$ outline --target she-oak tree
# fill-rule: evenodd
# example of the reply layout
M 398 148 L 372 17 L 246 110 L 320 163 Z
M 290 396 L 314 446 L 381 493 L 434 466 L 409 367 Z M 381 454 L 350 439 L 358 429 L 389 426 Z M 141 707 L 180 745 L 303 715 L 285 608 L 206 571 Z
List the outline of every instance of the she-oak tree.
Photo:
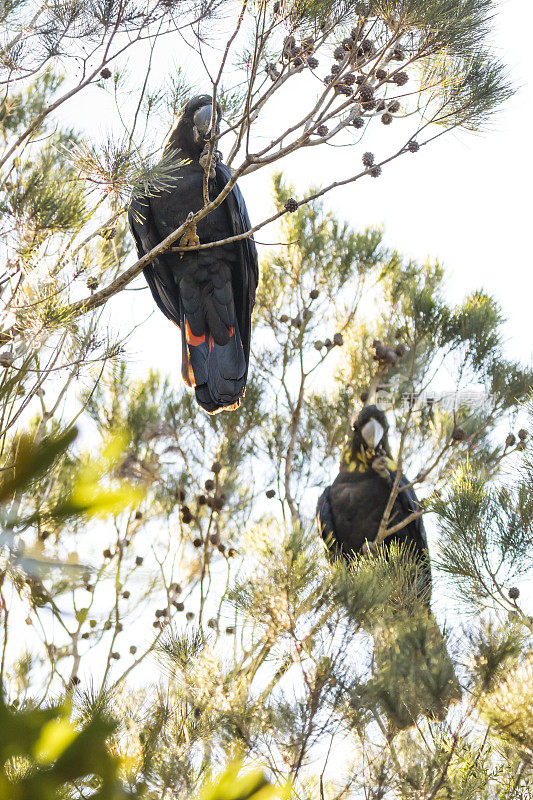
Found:
M 503 359 L 500 309 L 480 291 L 454 309 L 443 300 L 440 266 L 411 264 L 383 247 L 380 231 L 352 232 L 312 202 L 340 184 L 375 179 L 393 157 L 408 157 L 450 128 L 480 126 L 509 91 L 501 66 L 491 59 L 485 40 L 493 4 L 484 0 L 453 0 L 352 3 L 144 3 L 2 4 L 1 60 L 3 292 L 0 396 L 3 522 L 1 584 L 3 693 L 10 709 L 42 707 L 59 694 L 71 702 L 74 725 L 116 717 L 111 749 L 123 762 L 101 762 L 103 772 L 67 774 L 67 796 L 118 796 L 110 778 L 121 763 L 122 790 L 154 798 L 193 795 L 206 772 L 235 755 L 264 764 L 275 781 L 291 780 L 294 797 L 521 798 L 531 793 L 531 621 L 518 587 L 531 566 L 531 465 L 526 461 L 515 485 L 497 489 L 489 483 L 503 463 L 521 464 L 526 432 L 510 434 L 503 446 L 495 426 L 512 417 L 531 386 L 531 373 Z M 361 167 L 346 175 L 344 159 L 331 183 L 300 198 L 276 178 L 272 220 L 283 217 L 283 240 L 295 243 L 263 258 L 252 379 L 242 411 L 210 422 L 157 374 L 135 385 L 117 362 L 124 345 L 108 337 L 101 307 L 130 282 L 155 253 L 125 269 L 131 246 L 123 220 L 130 191 L 163 190 L 169 173 L 158 158 L 174 112 L 191 90 L 180 71 L 157 73 L 158 54 L 167 41 L 179 41 L 205 70 L 198 80 L 224 107 L 226 126 L 209 147 L 223 150 L 236 179 L 328 142 L 362 145 Z M 437 560 L 468 611 L 485 616 L 461 631 L 452 652 L 466 696 L 445 722 L 428 722 L 420 712 L 438 685 L 439 665 L 421 661 L 428 632 L 415 613 L 399 626 L 387 610 L 404 597 L 405 573 L 398 561 L 366 560 L 354 574 L 325 561 L 311 517 L 316 495 L 331 477 L 357 397 L 385 385 L 393 400 L 397 452 L 427 505 L 442 519 Z M 459 387 L 476 379 L 485 386 L 489 404 L 480 411 L 465 405 L 456 413 L 401 405 L 400 398 L 423 389 L 443 363 Z M 85 141 L 83 126 L 61 127 L 71 102 L 96 88 L 117 99 L 114 136 L 96 145 Z M 89 454 L 55 435 L 79 416 L 95 437 L 108 443 L 95 471 Z M 4 786 L 32 786 L 33 764 L 11 746 L 1 751 Z M 307 87 L 283 130 L 272 130 L 276 104 L 299 90 Z M 132 680 L 157 652 L 163 661 L 159 689 Z M 391 150 L 378 158 L 368 143 L 376 127 L 390 135 Z M 127 56 L 137 53 L 146 70 L 128 77 Z M 31 646 L 21 653 L 16 635 L 26 620 Z M 116 477 L 145 490 L 145 500 L 115 484 Z M 367 311 L 378 298 L 385 312 L 378 318 Z M 116 460 L 123 430 L 127 431 L 126 453 Z M 74 400 L 79 379 L 87 384 L 79 405 Z M 106 512 L 112 516 L 102 524 L 86 515 Z M 177 229 L 162 246 L 172 246 L 184 231 Z
M 1 592 L 5 603 L 3 676 L 10 707 L 44 705 L 51 691 L 69 697 L 76 726 L 104 717 L 114 719 L 113 752 L 122 757 L 121 781 L 139 796 L 177 798 L 194 794 L 207 771 L 235 757 L 264 765 L 276 783 L 292 782 L 293 797 L 471 798 L 522 798 L 531 786 L 528 716 L 530 617 L 518 587 L 531 569 L 530 465 L 515 488 L 492 489 L 491 480 L 505 462 L 518 469 L 527 439 L 521 429 L 501 443 L 501 423 L 515 418 L 517 398 L 527 397 L 532 373 L 503 359 L 500 311 L 494 301 L 479 291 L 454 308 L 442 300 L 443 274 L 438 264 L 415 265 L 385 248 L 380 230 L 355 233 L 317 204 L 287 217 L 282 233 L 292 245 L 263 259 L 264 282 L 257 298 L 256 337 L 249 388 L 241 412 L 206 418 L 190 396 L 156 374 L 136 384 L 117 360 L 80 400 L 93 442 L 128 430 L 127 447 L 113 474 L 144 491 L 145 497 L 107 523 L 57 513 L 90 457 L 76 449 L 14 495 L 19 515 L 12 525 L 19 559 L 6 565 Z M 326 560 L 312 516 L 317 494 L 337 468 L 339 453 L 357 397 L 377 381 L 387 388 L 402 457 L 427 510 L 440 516 L 438 550 L 431 541 L 439 590 L 446 575 L 461 604 L 461 618 L 450 618 L 452 656 L 465 697 L 441 723 L 424 718 L 429 698 L 438 702 L 440 677 L 449 666 L 431 658 L 432 633 L 409 590 L 413 580 L 404 558 L 362 560 L 355 572 Z M 439 366 L 449 371 L 459 392 L 476 380 L 484 385 L 488 400 L 483 409 L 463 404 L 455 413 L 435 406 L 409 407 L 401 398 L 428 385 Z M 62 570 L 28 574 L 24 566 L 57 560 L 77 563 Z M 25 618 L 31 647 L 21 654 L 15 631 Z M 295 192 L 277 179 L 274 189 L 278 208 Z M 88 797 L 98 784 L 98 776 L 73 782 Z M 383 311 L 379 318 L 366 311 L 377 298 Z

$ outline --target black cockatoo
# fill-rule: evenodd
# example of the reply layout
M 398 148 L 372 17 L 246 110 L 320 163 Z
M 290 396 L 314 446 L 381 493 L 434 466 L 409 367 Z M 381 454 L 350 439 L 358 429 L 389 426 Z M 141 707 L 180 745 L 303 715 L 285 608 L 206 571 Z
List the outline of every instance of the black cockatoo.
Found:
M 409 727 L 420 713 L 442 720 L 449 705 L 461 699 L 461 691 L 443 638 L 430 610 L 431 576 L 428 546 L 422 519 L 418 517 L 382 541 L 381 551 L 387 559 L 394 541 L 406 548 L 417 565 L 415 582 L 405 598 L 397 599 L 397 605 L 383 610 L 381 618 L 374 631 L 374 655 L 375 673 L 371 684 L 395 728 Z M 347 559 L 364 552 L 376 537 L 396 474 L 388 443 L 388 424 L 385 414 L 375 405 L 362 408 L 353 426 L 353 435 L 343 451 L 339 473 L 332 484 L 320 496 L 317 507 L 319 529 L 330 551 Z M 395 526 L 420 508 L 413 488 L 406 488 L 396 497 L 388 525 Z M 398 488 L 408 487 L 408 481 L 403 475 Z
M 258 263 L 255 243 L 251 237 L 236 242 L 196 251 L 164 253 L 145 268 L 144 274 L 156 303 L 163 313 L 181 329 L 182 345 L 182 375 L 186 384 L 194 388 L 198 404 L 209 413 L 238 407 L 245 390 L 249 356 L 252 312 L 258 280 Z M 176 159 L 172 187 L 132 198 L 129 210 L 129 222 L 139 257 L 148 252 L 186 221 L 189 213 L 203 209 L 204 158 L 211 133 L 213 108 L 211 97 L 203 95 L 192 99 L 183 106 L 165 149 L 166 159 L 170 155 Z M 196 232 L 200 243 L 209 243 L 247 232 L 251 226 L 242 194 L 236 184 L 223 202 L 198 223 Z M 208 185 L 210 201 L 217 197 L 231 177 L 229 168 L 213 157 Z M 216 130 L 218 134 L 222 110 L 216 106 Z
M 388 442 L 388 423 L 384 412 L 373 404 L 363 408 L 354 423 L 352 438 L 343 451 L 339 473 L 332 485 L 325 490 L 318 501 L 317 514 L 322 535 L 331 550 L 347 557 L 364 552 L 365 543 L 372 543 L 378 532 L 396 474 Z M 429 599 L 431 579 L 427 541 L 422 518 L 418 518 L 384 540 L 387 548 L 393 541 L 401 543 L 410 548 L 414 556 L 420 563 L 425 585 L 420 587 Z M 388 524 L 396 525 L 420 508 L 413 488 L 406 488 L 397 495 Z M 408 481 L 403 475 L 398 488 L 407 487 Z

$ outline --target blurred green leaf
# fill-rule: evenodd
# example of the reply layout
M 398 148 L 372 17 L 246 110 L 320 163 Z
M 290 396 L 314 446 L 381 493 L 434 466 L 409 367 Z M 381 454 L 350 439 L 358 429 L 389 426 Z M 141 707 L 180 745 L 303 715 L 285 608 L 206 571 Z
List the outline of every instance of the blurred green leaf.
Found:
M 284 800 L 290 796 L 290 785 L 286 783 L 285 787 L 276 787 L 269 782 L 261 769 L 255 769 L 243 772 L 243 762 L 236 761 L 228 766 L 223 774 L 214 780 L 208 778 L 199 795 L 199 800 L 270 800 L 270 798 L 278 798 Z
M 47 472 L 58 457 L 65 453 L 77 436 L 77 428 L 72 428 L 57 437 L 49 437 L 36 444 L 29 435 L 23 434 L 17 441 L 13 466 L 8 474 L 9 478 L 0 484 L 0 503 L 5 501 L 16 492 L 27 488 L 32 481 L 36 480 Z
M 58 758 L 76 737 L 76 730 L 67 717 L 51 720 L 43 726 L 39 738 L 34 747 L 34 755 L 37 762 L 43 765 L 49 765 Z
M 91 720 L 78 729 L 67 715 L 67 707 L 56 706 L 45 709 L 33 709 L 15 710 L 8 708 L 0 697 L 0 800 L 60 800 L 71 795 L 73 784 L 99 786 L 90 795 L 93 800 L 123 800 L 137 797 L 137 793 L 127 793 L 118 780 L 120 760 L 111 753 L 106 743 L 115 726 L 112 722 L 95 713 Z

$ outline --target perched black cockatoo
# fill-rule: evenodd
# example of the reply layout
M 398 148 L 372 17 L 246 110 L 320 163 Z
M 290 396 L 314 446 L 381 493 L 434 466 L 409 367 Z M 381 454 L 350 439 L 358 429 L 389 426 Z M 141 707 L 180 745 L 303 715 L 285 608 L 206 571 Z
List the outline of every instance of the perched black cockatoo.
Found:
M 377 535 L 396 475 L 388 443 L 388 423 L 384 412 L 373 404 L 363 408 L 354 423 L 352 438 L 343 451 L 339 473 L 331 486 L 326 489 L 318 500 L 317 513 L 321 534 L 332 552 L 348 557 L 364 552 L 365 543 L 372 543 Z M 412 521 L 399 531 L 384 539 L 384 547 L 389 547 L 393 541 L 405 544 L 420 563 L 424 586 L 419 587 L 429 600 L 431 577 L 427 540 L 421 516 Z M 406 488 L 397 495 L 389 520 L 389 525 L 396 525 L 420 508 L 413 488 Z M 408 481 L 403 475 L 399 484 L 400 489 L 408 485 Z
M 181 329 L 182 345 L 182 375 L 186 384 L 194 388 L 198 404 L 209 413 L 238 407 L 245 390 L 249 356 L 252 312 L 258 280 L 258 262 L 255 244 L 251 237 L 223 245 L 181 253 L 167 251 L 145 268 L 144 274 L 156 303 L 163 313 Z M 159 189 L 142 196 L 134 195 L 129 208 L 129 222 L 139 257 L 148 252 L 186 221 L 189 214 L 204 207 L 203 187 L 205 155 L 212 128 L 213 101 L 207 94 L 192 99 L 183 106 L 165 149 L 165 158 L 172 156 L 176 160 L 171 188 Z M 251 226 L 242 194 L 236 184 L 223 202 L 198 223 L 196 233 L 201 244 L 221 240 L 247 232 Z M 208 184 L 209 199 L 214 201 L 230 179 L 231 172 L 214 153 Z M 220 130 L 221 108 L 216 106 L 216 133 Z
M 383 540 L 380 546 L 384 556 L 388 557 L 393 541 L 403 546 L 416 563 L 414 583 L 406 598 L 397 599 L 397 605 L 382 611 L 382 616 L 374 631 L 374 673 L 371 686 L 386 712 L 393 727 L 400 729 L 411 726 L 419 713 L 443 720 L 450 704 L 460 701 L 461 692 L 445 642 L 430 610 L 431 574 L 427 541 L 421 516 Z M 320 531 L 331 553 L 343 556 L 346 560 L 365 551 L 376 538 L 396 474 L 388 443 L 388 424 L 385 414 L 375 405 L 362 408 L 353 426 L 353 435 L 343 451 L 339 474 L 318 500 L 317 514 Z M 420 508 L 413 488 L 406 488 L 396 497 L 388 525 L 395 526 Z M 408 487 L 408 481 L 403 475 L 398 488 Z

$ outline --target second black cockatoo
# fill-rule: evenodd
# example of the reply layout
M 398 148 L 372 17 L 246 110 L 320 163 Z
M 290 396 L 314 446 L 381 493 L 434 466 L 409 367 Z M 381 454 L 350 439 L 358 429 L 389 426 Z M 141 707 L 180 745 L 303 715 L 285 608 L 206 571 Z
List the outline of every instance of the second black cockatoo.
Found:
M 374 674 L 368 688 L 375 693 L 387 714 L 393 728 L 400 729 L 413 725 L 419 713 L 443 720 L 450 704 L 460 701 L 461 691 L 444 640 L 430 610 L 431 575 L 428 547 L 422 520 L 419 516 L 380 543 L 381 552 L 386 558 L 390 557 L 393 542 L 397 543 L 394 549 L 403 558 L 404 548 L 415 561 L 414 584 L 405 589 L 406 597 L 396 597 L 389 608 L 382 609 L 378 623 L 374 627 Z M 396 474 L 388 443 L 388 424 L 385 414 L 378 407 L 371 405 L 362 409 L 353 426 L 353 435 L 343 451 L 340 470 L 332 485 L 325 490 L 318 501 L 317 514 L 320 531 L 330 551 L 348 560 L 364 552 L 376 538 Z M 389 526 L 395 526 L 420 509 L 417 498 L 403 475 L 399 484 L 400 492 L 395 500 L 389 520 Z
M 332 485 L 325 490 L 318 501 L 317 512 L 321 533 L 331 551 L 349 558 L 364 551 L 365 543 L 372 543 L 377 535 L 396 475 L 388 443 L 388 423 L 384 412 L 373 404 L 362 408 L 353 426 L 353 435 L 342 453 L 340 470 Z M 422 519 L 418 518 L 384 540 L 384 548 L 390 547 L 392 542 L 397 542 L 409 547 L 413 555 L 420 563 L 423 584 L 420 588 L 429 601 L 431 578 L 427 541 Z M 399 484 L 400 491 L 394 503 L 389 524 L 396 525 L 420 508 L 413 488 L 402 488 L 408 486 L 408 481 L 403 475 Z
M 186 384 L 194 388 L 198 404 L 209 413 L 238 407 L 245 390 L 249 356 L 252 312 L 258 280 L 258 259 L 253 237 L 215 247 L 180 253 L 167 251 L 145 268 L 144 274 L 156 303 L 162 312 L 181 329 L 182 347 L 182 375 Z M 203 183 L 206 148 L 211 135 L 213 107 L 211 97 L 204 95 L 191 99 L 183 106 L 165 149 L 165 158 L 173 156 L 172 187 L 150 191 L 144 196 L 134 195 L 129 207 L 129 223 L 140 257 L 152 249 L 187 220 L 188 215 L 204 207 Z M 251 226 L 242 194 L 236 184 L 223 202 L 198 223 L 196 233 L 200 243 L 210 243 L 248 232 Z M 229 169 L 214 156 L 208 184 L 209 200 L 215 200 L 232 176 Z M 215 127 L 218 131 L 222 112 L 217 105 Z

